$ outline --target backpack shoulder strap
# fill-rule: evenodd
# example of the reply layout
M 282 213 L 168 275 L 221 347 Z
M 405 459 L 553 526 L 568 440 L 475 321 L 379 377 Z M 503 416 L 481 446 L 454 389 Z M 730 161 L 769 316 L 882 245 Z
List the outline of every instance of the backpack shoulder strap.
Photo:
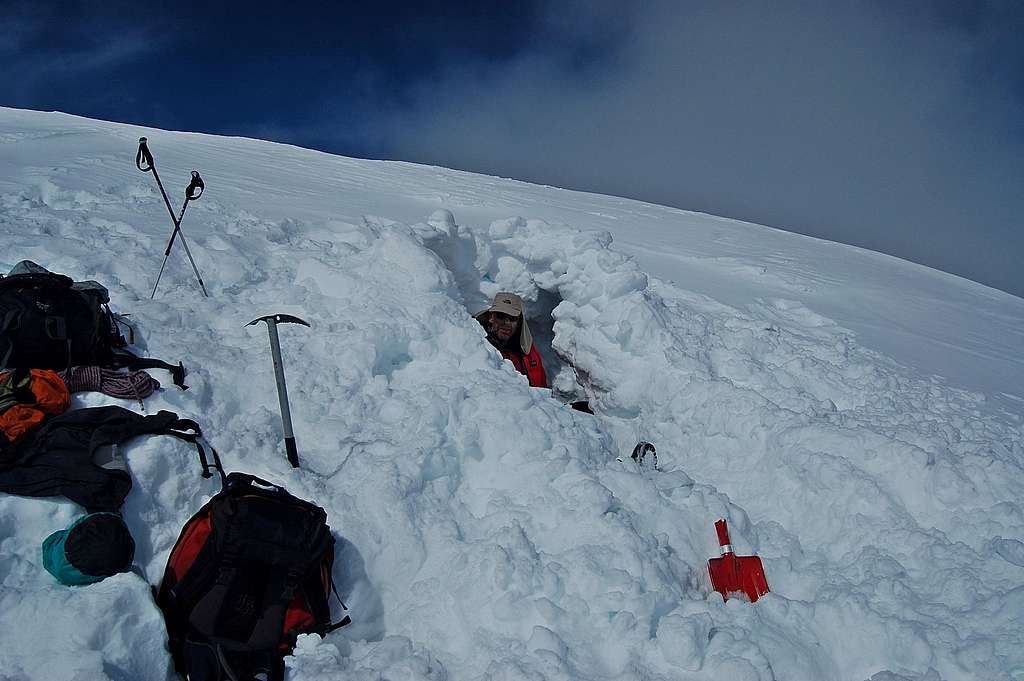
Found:
M 332 579 L 331 584 L 331 590 L 345 612 L 343 618 L 337 622 L 335 622 L 328 624 L 324 631 L 325 634 L 339 629 L 352 623 L 352 619 L 348 614 L 348 608 L 340 596 Z M 329 612 L 325 621 L 330 621 Z
M 0 359 L 0 369 L 7 368 L 10 359 L 15 347 L 11 334 L 17 329 L 25 309 L 22 302 L 17 299 L 6 301 L 4 306 L 6 311 L 0 309 L 0 338 L 6 338 L 6 349 Z
M 174 384 L 183 390 L 187 390 L 188 386 L 183 382 L 187 373 L 181 361 L 176 366 L 155 358 L 142 358 L 125 349 L 119 349 L 112 352 L 111 366 L 115 368 L 127 368 L 133 370 L 152 368 L 165 369 L 171 373 Z
M 195 446 L 198 454 L 203 471 L 201 475 L 204 479 L 212 477 L 213 473 L 211 469 L 215 469 L 220 476 L 222 489 L 227 488 L 227 477 L 217 452 L 204 438 L 200 427 L 194 420 L 178 418 L 165 428 L 161 433 L 176 437 Z M 213 463 L 211 464 L 207 454 L 207 450 L 212 456 Z

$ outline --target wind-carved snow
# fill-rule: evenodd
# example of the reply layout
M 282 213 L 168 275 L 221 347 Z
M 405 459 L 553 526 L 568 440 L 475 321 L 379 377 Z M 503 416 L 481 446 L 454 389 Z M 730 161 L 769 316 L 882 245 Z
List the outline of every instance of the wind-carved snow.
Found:
M 210 191 L 190 207 L 182 225 L 212 298 L 202 298 L 180 250 L 172 255 L 155 301 L 148 297 L 170 226 L 159 196 L 129 162 L 141 129 L 3 110 L 0 137 L 13 152 L 0 167 L 1 270 L 24 258 L 110 287 L 115 310 L 131 313 L 146 352 L 188 364 L 191 390 L 165 389 L 145 405 L 198 419 L 228 467 L 268 478 L 325 507 L 340 543 L 334 576 L 356 622 L 324 639 L 304 637 L 289 663 L 289 678 L 522 679 L 1013 679 L 1024 671 L 1024 559 L 1021 416 L 992 409 L 985 396 L 924 376 L 859 345 L 853 332 L 793 300 L 768 296 L 741 310 L 649 276 L 604 233 L 537 212 L 475 222 L 462 205 L 424 209 L 420 220 L 399 220 L 403 172 L 256 142 L 164 133 L 152 145 L 166 185 L 175 168 L 201 167 Z M 161 617 L 149 596 L 182 524 L 217 488 L 200 479 L 193 449 L 164 438 L 147 438 L 126 447 L 135 485 L 124 508 L 141 574 L 125 574 L 86 588 L 62 588 L 40 568 L 39 544 L 82 512 L 70 502 L 0 496 L 0 628 L 0 679 L 171 679 Z M 491 348 L 473 317 L 499 289 L 524 295 L 555 391 L 536 390 Z M 712 522 L 727 517 L 738 553 L 761 555 L 772 591 L 755 604 L 722 600 L 708 585 L 706 559 L 719 554 Z M 302 469 L 292 471 L 284 457 L 266 332 L 245 323 L 272 312 L 298 315 L 314 327 L 280 326 Z M 396 209 L 354 218 L 347 211 L 374 182 L 390 183 Z M 625 455 L 640 438 L 657 443 L 660 470 L 638 469 Z M 317 176 L 340 178 L 335 193 L 309 191 Z M 573 411 L 562 401 L 588 398 L 597 416 Z M 116 402 L 93 394 L 75 398 L 78 405 Z M 470 186 L 464 195 L 486 204 L 487 191 Z

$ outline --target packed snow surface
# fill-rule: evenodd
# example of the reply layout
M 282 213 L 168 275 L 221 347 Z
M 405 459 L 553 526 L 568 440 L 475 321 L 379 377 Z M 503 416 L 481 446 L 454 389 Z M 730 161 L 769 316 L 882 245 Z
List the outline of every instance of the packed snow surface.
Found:
M 110 288 L 114 311 L 132 314 L 138 353 L 186 362 L 191 390 L 179 391 L 162 371 L 152 372 L 166 387 L 144 403 L 148 414 L 164 408 L 198 420 L 229 469 L 254 473 L 324 507 L 340 544 L 334 577 L 356 623 L 324 638 L 305 636 L 288 664 L 291 681 L 339 679 L 478 680 L 910 680 L 1024 679 L 1024 358 L 1024 300 L 955 277 L 873 253 L 753 225 L 646 204 L 410 164 L 353 160 L 265 142 L 154 130 L 52 114 L 0 109 L 0 271 L 23 259 Z M 200 476 L 194 448 L 166 437 L 142 437 L 125 448 L 135 484 L 123 511 L 137 543 L 136 570 L 87 587 L 62 587 L 41 567 L 40 542 L 83 512 L 67 500 L 0 496 L 0 680 L 124 681 L 173 679 L 162 618 L 151 597 L 182 524 L 218 487 Z M 535 389 L 491 348 L 473 317 L 499 289 L 521 293 L 555 389 Z M 738 554 L 761 556 L 772 591 L 754 604 L 712 592 L 705 561 L 720 554 L 713 523 L 727 517 Z M 136 141 L 145 134 L 176 211 L 191 170 L 200 170 L 208 189 L 186 212 L 181 227 L 211 296 L 203 298 L 180 243 L 175 245 L 155 299 L 149 299 L 172 225 L 152 176 L 135 169 Z M 286 462 L 267 332 L 246 322 L 274 312 L 296 315 L 313 325 L 279 327 L 301 467 Z M 636 466 L 627 455 L 640 438 L 658 445 L 659 469 Z M 138 405 L 83 392 L 74 405 Z M 569 399 L 589 399 L 596 416 L 570 410 Z

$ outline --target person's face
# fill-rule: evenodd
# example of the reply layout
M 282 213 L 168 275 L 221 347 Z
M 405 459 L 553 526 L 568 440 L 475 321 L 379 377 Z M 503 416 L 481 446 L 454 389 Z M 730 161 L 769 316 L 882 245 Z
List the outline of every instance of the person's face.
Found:
M 518 326 L 519 318 L 496 312 L 489 313 L 489 324 L 491 333 L 503 342 L 508 340 L 516 333 Z

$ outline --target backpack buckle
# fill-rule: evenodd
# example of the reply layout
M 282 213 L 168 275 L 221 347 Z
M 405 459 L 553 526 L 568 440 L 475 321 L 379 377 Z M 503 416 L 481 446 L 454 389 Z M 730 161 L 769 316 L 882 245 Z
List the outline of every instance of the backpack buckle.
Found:
M 45 320 L 45 329 L 48 337 L 53 340 L 67 340 L 67 332 L 66 321 L 64 317 L 52 316 L 47 316 Z
M 285 601 L 290 603 L 295 597 L 297 588 L 302 577 L 302 573 L 299 571 L 291 568 L 287 573 L 284 588 L 282 592 L 282 597 Z
M 286 603 L 290 603 L 295 597 L 296 591 L 296 585 L 290 582 L 285 585 L 285 587 L 282 592 L 282 597 Z
M 237 568 L 229 566 L 222 566 L 219 571 L 216 583 L 219 585 L 229 585 L 234 579 L 237 572 Z

